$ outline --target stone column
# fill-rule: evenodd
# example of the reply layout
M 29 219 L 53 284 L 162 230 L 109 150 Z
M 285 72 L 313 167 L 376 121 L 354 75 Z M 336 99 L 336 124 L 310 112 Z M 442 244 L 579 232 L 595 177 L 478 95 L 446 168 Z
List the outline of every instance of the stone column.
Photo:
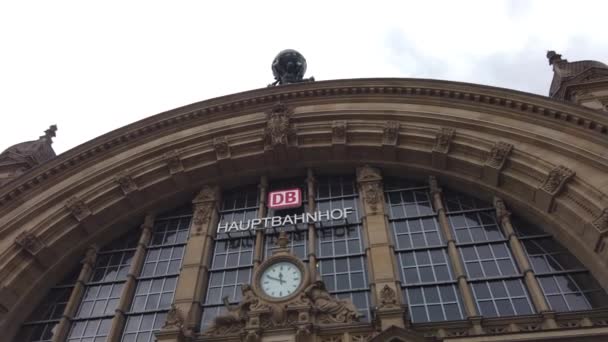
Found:
M 379 169 L 368 166 L 357 168 L 357 180 L 362 207 L 363 217 L 363 233 L 367 238 L 368 245 L 366 249 L 368 261 L 370 286 L 372 294 L 372 299 L 376 306 L 376 316 L 380 321 L 382 331 L 393 325 L 404 328 L 404 310 L 402 305 L 400 288 L 397 275 L 395 271 L 394 253 L 392 249 L 389 234 L 390 228 L 385 213 L 382 179 Z
M 145 216 L 144 222 L 141 226 L 141 234 L 127 275 L 127 279 L 123 286 L 119 302 L 116 309 L 106 341 L 111 342 L 116 342 L 120 341 L 121 335 L 126 319 L 126 313 L 129 309 L 133 298 L 137 283 L 137 277 L 139 276 L 145 260 L 146 248 L 150 241 L 154 222 L 154 215 L 150 214 Z
M 431 176 L 429 179 L 430 188 L 433 200 L 433 205 L 438 215 L 439 224 L 443 234 L 447 242 L 448 252 L 453 271 L 457 279 L 459 290 L 462 295 L 466 314 L 469 319 L 473 319 L 478 316 L 476 304 L 472 292 L 471 288 L 467 280 L 467 276 L 464 270 L 463 262 L 456 246 L 456 242 L 452 233 L 444 204 L 442 198 L 442 192 L 435 177 Z M 477 332 L 481 328 L 477 326 L 473 328 Z
M 318 271 L 317 265 L 316 248 L 317 238 L 315 224 L 311 222 L 308 226 L 308 245 L 307 245 L 309 264 L 309 270 L 312 280 L 320 280 L 320 275 Z M 315 180 L 313 170 L 309 168 L 307 171 L 307 192 L 308 210 L 307 212 L 312 214 L 316 210 L 315 195 L 316 191 L 315 186 Z
M 255 241 L 253 261 L 254 263 L 254 271 L 261 263 L 263 258 L 264 250 L 264 236 L 265 232 L 264 229 L 261 229 L 256 232 L 256 237 Z M 259 196 L 259 201 L 258 218 L 263 218 L 267 215 L 266 204 L 268 188 L 268 180 L 266 176 L 262 176 L 260 182 L 259 186 L 260 192 Z
M 557 328 L 557 324 L 552 313 L 533 270 L 525 253 L 524 248 L 521 242 L 517 237 L 510 219 L 510 213 L 507 209 L 503 200 L 495 196 L 494 201 L 494 206 L 496 210 L 496 215 L 500 226 L 504 234 L 508 239 L 511 250 L 518 267 L 524 275 L 524 281 L 529 291 L 535 310 L 543 315 L 544 320 L 543 322 L 544 328 L 548 329 Z
M 201 304 L 204 300 L 206 293 L 209 274 L 209 266 L 213 253 L 213 243 L 216 233 L 217 223 L 219 219 L 218 210 L 221 196 L 219 186 L 204 186 L 193 201 L 193 216 L 190 228 L 190 235 L 185 247 L 184 256 L 176 288 L 174 303 L 169 312 L 163 329 L 156 335 L 159 340 L 181 341 L 186 336 L 191 336 L 193 332 L 198 330 L 202 314 Z
M 88 248 L 82 261 L 82 267 L 75 285 L 71 293 L 61 318 L 56 328 L 55 334 L 53 336 L 52 342 L 61 342 L 65 341 L 68 335 L 71 323 L 71 321 L 76 313 L 79 305 L 84 294 L 86 283 L 90 277 L 93 270 L 97 255 L 98 249 L 97 247 L 93 245 Z

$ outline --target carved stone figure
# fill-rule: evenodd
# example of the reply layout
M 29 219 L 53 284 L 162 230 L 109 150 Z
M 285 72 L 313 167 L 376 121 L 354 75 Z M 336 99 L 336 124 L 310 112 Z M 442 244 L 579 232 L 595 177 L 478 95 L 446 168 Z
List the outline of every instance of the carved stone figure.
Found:
M 316 281 L 307 288 L 305 292 L 311 300 L 315 309 L 320 313 L 319 321 L 322 323 L 351 323 L 359 320 L 360 315 L 357 309 L 350 301 L 337 299 L 328 293 L 323 282 L 321 281 Z
M 506 218 L 510 215 L 510 213 L 507 209 L 505 204 L 503 200 L 495 196 L 494 201 L 494 206 L 496 209 L 496 215 L 500 222 L 501 221 Z
M 561 165 L 556 167 L 550 171 L 541 188 L 551 194 L 556 194 L 563 186 L 563 184 L 575 174 L 573 171 L 566 167 Z
M 222 159 L 230 157 L 230 151 L 229 146 L 227 140 L 225 136 L 221 137 L 218 137 L 214 138 L 213 145 L 213 146 L 215 150 L 217 159 Z
M 86 249 L 85 256 L 81 262 L 83 264 L 88 265 L 92 268 L 97 258 L 98 247 L 94 245 L 93 245 Z
M 432 194 L 441 193 L 441 189 L 435 176 L 430 176 L 429 179 L 430 193 Z
M 280 52 L 275 58 L 272 63 L 272 69 L 275 80 L 270 86 L 283 85 L 293 83 L 310 82 L 315 81 L 313 77 L 305 79 L 303 77 L 306 71 L 307 65 L 306 60 L 302 54 L 295 50 L 287 49 Z
M 369 214 L 374 214 L 378 212 L 381 199 L 381 191 L 379 182 L 367 182 L 362 184 L 363 192 L 363 197 L 365 201 L 369 208 L 370 212 Z
M 198 226 L 197 229 L 198 231 L 201 227 L 199 226 L 201 226 L 208 223 L 211 216 L 212 210 L 213 207 L 211 203 L 206 203 L 204 204 L 200 204 L 196 205 L 196 206 L 193 217 L 193 223 Z
M 347 125 L 346 121 L 334 121 L 332 125 L 332 143 L 346 143 L 347 129 Z
M 172 304 L 170 309 L 167 314 L 165 322 L 163 326 L 164 331 L 165 330 L 172 329 L 182 329 L 183 327 L 183 319 L 180 310 L 174 305 L 176 304 Z

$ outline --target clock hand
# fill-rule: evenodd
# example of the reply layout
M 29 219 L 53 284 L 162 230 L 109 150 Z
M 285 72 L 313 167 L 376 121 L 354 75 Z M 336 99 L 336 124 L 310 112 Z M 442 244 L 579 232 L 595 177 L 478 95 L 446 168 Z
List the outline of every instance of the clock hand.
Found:
M 266 277 L 272 280 L 274 280 L 279 281 L 281 284 L 286 281 L 283 280 L 278 278 L 275 278 L 271 276 L 267 275 Z

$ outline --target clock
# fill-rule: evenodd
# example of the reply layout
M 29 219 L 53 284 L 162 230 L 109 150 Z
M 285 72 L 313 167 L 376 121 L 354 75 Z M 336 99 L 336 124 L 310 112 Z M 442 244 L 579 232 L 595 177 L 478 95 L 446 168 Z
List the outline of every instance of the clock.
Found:
M 289 297 L 300 289 L 303 281 L 303 275 L 300 266 L 288 260 L 280 260 L 271 264 L 270 264 L 264 268 L 259 279 L 259 287 L 265 295 L 273 299 L 283 299 Z

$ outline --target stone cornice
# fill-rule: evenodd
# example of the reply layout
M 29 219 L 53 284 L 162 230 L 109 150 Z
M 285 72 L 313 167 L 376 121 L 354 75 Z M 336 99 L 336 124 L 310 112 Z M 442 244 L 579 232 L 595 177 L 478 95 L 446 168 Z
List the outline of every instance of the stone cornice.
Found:
M 200 124 L 200 120 L 211 121 L 223 119 L 228 114 L 237 115 L 244 111 L 254 111 L 277 101 L 302 102 L 313 100 L 348 98 L 350 102 L 359 99 L 381 98 L 385 101 L 398 101 L 432 103 L 440 100 L 442 106 L 457 107 L 465 105 L 490 108 L 522 115 L 521 120 L 544 120 L 548 123 L 561 125 L 585 135 L 589 140 L 608 141 L 608 118 L 600 113 L 586 108 L 541 96 L 512 90 L 464 83 L 421 79 L 351 79 L 298 84 L 269 88 L 264 88 L 216 98 L 182 107 L 152 116 L 91 140 L 32 170 L 0 189 L 0 206 L 63 173 L 108 152 L 113 152 L 137 141 L 150 139 L 164 132 L 195 123 Z

